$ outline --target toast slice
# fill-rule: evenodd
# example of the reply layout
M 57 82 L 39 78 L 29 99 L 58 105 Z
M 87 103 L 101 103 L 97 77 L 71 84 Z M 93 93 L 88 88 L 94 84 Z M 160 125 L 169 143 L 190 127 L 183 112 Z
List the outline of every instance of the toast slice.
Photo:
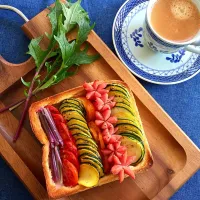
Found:
M 31 106 L 29 110 L 30 123 L 33 131 L 35 135 L 40 142 L 43 146 L 42 164 L 46 182 L 47 189 L 48 193 L 51 198 L 59 198 L 77 193 L 86 190 L 91 189 L 80 185 L 73 187 L 66 187 L 62 185 L 57 184 L 53 181 L 49 165 L 49 142 L 47 137 L 42 127 L 37 113 L 40 108 L 49 105 L 53 105 L 61 103 L 64 99 L 74 97 L 74 98 L 84 96 L 85 91 L 82 85 L 78 87 L 74 88 L 55 95 L 34 103 Z M 131 168 L 135 173 L 139 173 L 144 171 L 153 165 L 153 160 L 151 152 L 145 133 L 143 141 L 145 150 L 145 154 L 143 160 L 137 165 Z M 115 83 L 120 84 L 126 87 L 129 92 L 131 96 L 132 104 L 136 111 L 137 117 L 141 126 L 142 131 L 144 134 L 144 131 L 134 97 L 131 91 L 128 86 L 124 82 L 117 80 L 107 80 L 106 83 L 111 84 Z M 111 182 L 118 180 L 118 176 L 110 174 L 103 177 L 99 180 L 98 186 Z

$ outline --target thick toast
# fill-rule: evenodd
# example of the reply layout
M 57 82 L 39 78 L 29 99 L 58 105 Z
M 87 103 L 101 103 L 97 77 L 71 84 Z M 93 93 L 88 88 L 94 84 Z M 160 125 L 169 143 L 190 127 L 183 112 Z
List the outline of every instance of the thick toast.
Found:
M 34 103 L 31 106 L 29 110 L 30 123 L 33 131 L 35 135 L 40 142 L 43 146 L 42 164 L 45 177 L 46 181 L 47 190 L 50 197 L 55 198 L 59 198 L 65 196 L 71 195 L 85 190 L 90 189 L 80 185 L 73 187 L 66 187 L 62 185 L 55 184 L 52 179 L 51 170 L 50 172 L 48 157 L 49 159 L 49 142 L 43 129 L 40 122 L 37 112 L 41 107 L 45 107 L 47 105 L 54 105 L 62 102 L 64 99 L 72 97 L 79 97 L 85 95 L 85 91 L 83 87 L 84 86 L 80 86 L 55 95 Z M 152 166 L 153 160 L 149 145 L 145 135 L 143 140 L 145 148 L 145 154 L 143 160 L 136 166 L 132 168 L 135 173 L 139 173 L 147 169 Z M 103 81 L 109 84 L 110 83 L 116 83 L 124 85 L 128 90 L 132 98 L 132 103 L 137 111 L 137 116 L 142 128 L 142 123 L 139 114 L 133 94 L 129 88 L 124 82 L 116 80 Z M 118 176 L 115 176 L 111 174 L 105 176 L 99 180 L 98 186 L 117 180 L 118 180 Z M 142 132 L 144 133 L 143 127 Z

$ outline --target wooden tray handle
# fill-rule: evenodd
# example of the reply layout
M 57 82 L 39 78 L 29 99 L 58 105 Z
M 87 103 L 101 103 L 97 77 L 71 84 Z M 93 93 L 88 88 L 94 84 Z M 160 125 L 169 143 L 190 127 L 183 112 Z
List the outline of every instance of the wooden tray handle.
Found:
M 18 64 L 14 64 L 7 61 L 0 55 L 0 95 L 0 97 L 5 90 L 6 90 L 13 84 L 21 77 L 27 74 L 30 70 L 34 68 L 35 66 L 34 62 L 32 58 L 30 58 L 26 61 L 22 63 Z M 27 23 L 29 20 L 20 10 L 12 6 L 6 5 L 0 5 L 0 9 L 10 10 L 16 13 Z
M 27 74 L 27 73 L 35 67 L 35 64 L 32 58 L 30 58 L 26 61 L 22 63 L 18 64 L 14 64 L 7 61 L 0 55 L 0 82 L 1 80 L 0 89 L 0 95 L 13 84 L 20 79 L 18 78 Z

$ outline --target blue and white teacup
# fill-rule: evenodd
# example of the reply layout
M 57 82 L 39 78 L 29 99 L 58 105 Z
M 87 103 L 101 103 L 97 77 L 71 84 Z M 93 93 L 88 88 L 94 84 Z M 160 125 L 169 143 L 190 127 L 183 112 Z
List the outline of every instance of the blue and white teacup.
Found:
M 200 46 L 200 30 L 195 37 L 188 41 L 184 42 L 176 42 L 168 40 L 159 35 L 152 26 L 151 21 L 151 15 L 154 4 L 158 1 L 156 0 L 150 0 L 148 5 L 145 19 L 144 26 L 144 38 L 146 43 L 150 49 L 157 52 L 169 54 L 180 50 L 180 49 L 184 49 L 191 52 L 200 54 L 200 48 L 196 47 L 199 46 Z M 198 0 L 192 0 L 192 2 L 196 5 L 200 13 L 200 1 Z

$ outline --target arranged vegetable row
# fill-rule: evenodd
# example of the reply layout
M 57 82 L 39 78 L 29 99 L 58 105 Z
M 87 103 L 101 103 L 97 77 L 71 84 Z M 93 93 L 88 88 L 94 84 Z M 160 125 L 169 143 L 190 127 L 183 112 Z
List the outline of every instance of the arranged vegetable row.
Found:
M 141 123 L 138 118 L 137 108 L 133 105 L 132 99 L 127 89 L 123 86 L 119 84 L 110 84 L 105 88 L 109 90 L 109 96 L 114 96 L 114 100 L 116 103 L 115 107 L 112 110 L 112 114 L 118 118 L 117 122 L 114 127 L 118 129 L 116 133 L 117 134 L 122 136 L 121 141 L 123 146 L 126 146 L 128 156 L 135 156 L 135 160 L 133 164 L 131 164 L 135 166 L 138 164 L 143 160 L 145 153 L 144 143 L 143 142 L 144 138 L 144 134 L 142 130 Z
M 72 135 L 75 139 L 76 144 L 78 149 L 80 165 L 80 170 L 78 183 L 87 187 L 91 187 L 98 184 L 99 178 L 103 176 L 104 176 L 104 171 L 102 163 L 100 153 L 99 155 L 98 147 L 94 140 L 93 139 L 86 121 L 85 116 L 85 112 L 86 114 L 85 108 L 87 107 L 91 108 L 92 107 L 90 102 L 85 98 L 71 98 L 63 101 L 60 107 L 60 110 L 66 121 L 70 131 Z M 87 113 L 91 112 L 91 110 L 90 109 Z
M 62 183 L 66 186 L 73 186 L 77 185 L 78 181 L 78 176 L 80 165 L 79 167 L 78 154 L 77 147 L 76 147 L 74 139 L 69 131 L 67 126 L 65 120 L 58 110 L 58 109 L 52 106 L 48 106 L 40 109 L 39 113 L 40 119 L 43 127 L 48 137 L 54 131 L 55 133 L 56 131 L 56 135 L 60 142 L 59 143 L 54 139 L 49 138 L 50 144 L 50 166 L 52 173 L 52 175 L 54 182 L 62 184 Z M 51 118 L 51 123 L 44 123 L 47 118 Z M 47 110 L 48 112 L 48 116 L 42 114 Z M 54 153 L 54 149 L 56 149 L 56 153 Z M 56 137 L 51 137 L 54 138 Z
M 96 116 L 95 123 L 100 129 L 103 136 L 103 140 L 106 147 L 100 149 L 102 153 L 106 172 L 110 173 L 110 172 L 114 174 L 119 176 L 120 182 L 124 181 L 124 174 L 127 174 L 133 178 L 136 178 L 130 166 L 131 164 L 135 162 L 136 157 L 135 154 L 128 156 L 127 148 L 125 142 L 122 143 L 121 128 L 124 123 L 121 123 L 121 118 L 119 121 L 117 116 L 123 116 L 122 114 L 128 109 L 129 113 L 133 113 L 132 109 L 126 105 L 124 105 L 124 101 L 129 102 L 130 95 L 127 89 L 123 86 L 119 84 L 113 84 L 107 85 L 106 83 L 102 83 L 97 81 L 91 84 L 85 83 L 84 87 L 86 91 L 86 96 L 94 105 L 96 109 L 95 118 Z M 123 94 L 127 97 L 126 99 L 121 97 Z M 116 116 L 116 109 L 118 113 Z M 132 119 L 130 115 L 129 118 Z
M 86 92 L 86 97 L 70 98 L 64 100 L 60 105 L 59 110 L 51 105 L 40 109 L 39 115 L 42 126 L 50 142 L 50 155 L 49 160 L 53 179 L 56 183 L 60 183 L 72 187 L 78 184 L 88 187 L 92 187 L 98 184 L 100 178 L 107 174 L 112 173 L 119 176 L 120 182 L 123 181 L 125 173 L 134 178 L 135 176 L 130 165 L 136 165 L 142 161 L 145 153 L 143 141 L 143 134 L 140 122 L 137 117 L 137 111 L 133 105 L 131 97 L 127 89 L 122 84 L 108 84 L 95 81 L 91 84 L 85 83 L 83 86 Z

